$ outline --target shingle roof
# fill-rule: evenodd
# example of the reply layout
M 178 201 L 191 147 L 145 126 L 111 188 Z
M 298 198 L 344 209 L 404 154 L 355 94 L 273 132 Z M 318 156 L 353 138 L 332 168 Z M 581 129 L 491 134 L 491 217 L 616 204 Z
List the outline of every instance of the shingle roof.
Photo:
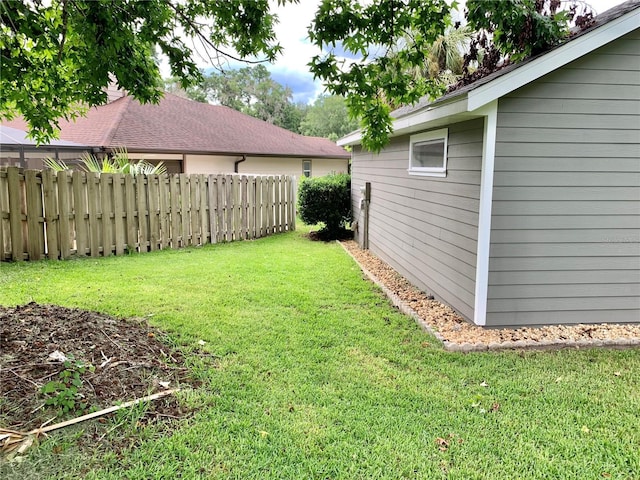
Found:
M 25 131 L 16 128 L 12 128 L 5 125 L 0 125 L 0 144 L 5 145 L 36 146 L 36 142 L 28 138 Z M 70 147 L 80 149 L 88 149 L 88 146 L 64 140 L 52 140 L 49 144 L 50 146 L 63 147 Z
M 457 98 L 521 67 L 540 57 L 545 55 L 557 48 L 570 42 L 592 31 L 597 28 L 610 22 L 636 9 L 640 8 L 640 0 L 629 0 L 621 4 L 617 5 L 595 17 L 594 22 L 590 27 L 575 33 L 565 41 L 552 49 L 538 55 L 517 63 L 508 65 L 500 70 L 496 71 L 469 84 L 456 89 L 440 97 L 434 101 L 426 97 L 421 98 L 416 104 L 403 106 L 397 109 L 391 113 L 393 118 L 399 118 L 408 115 L 428 106 L 433 106 Z
M 131 151 L 154 151 L 187 153 L 191 152 L 206 153 L 349 158 L 349 153 L 326 138 L 302 136 L 223 106 L 218 106 L 197 102 L 167 93 L 158 105 L 141 104 L 130 96 L 125 96 L 109 104 L 92 108 L 85 117 L 79 117 L 75 122 L 60 120 L 60 138 L 97 147 L 114 148 L 125 147 Z M 4 124 L 24 129 L 24 122 L 15 120 Z

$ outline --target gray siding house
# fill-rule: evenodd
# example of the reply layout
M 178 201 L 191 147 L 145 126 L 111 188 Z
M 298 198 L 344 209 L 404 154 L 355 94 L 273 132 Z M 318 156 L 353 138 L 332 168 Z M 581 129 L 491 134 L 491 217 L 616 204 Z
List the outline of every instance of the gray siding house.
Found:
M 614 322 L 640 322 L 640 2 L 632 0 L 600 15 L 592 27 L 543 55 L 509 67 L 451 93 L 432 103 L 424 102 L 394 111 L 394 135 L 390 144 L 377 155 L 360 147 L 360 132 L 354 132 L 337 143 L 352 146 L 352 192 L 354 216 L 358 222 L 357 239 L 415 285 L 452 307 L 474 324 L 492 327 Z M 364 200 L 365 184 L 369 184 L 370 202 Z

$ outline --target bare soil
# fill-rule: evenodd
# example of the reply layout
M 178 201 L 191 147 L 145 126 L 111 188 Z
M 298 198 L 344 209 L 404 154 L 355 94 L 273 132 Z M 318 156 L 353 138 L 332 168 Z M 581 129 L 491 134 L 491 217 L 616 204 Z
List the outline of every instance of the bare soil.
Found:
M 490 348 L 513 348 L 577 346 L 590 346 L 612 345 L 621 346 L 640 345 L 640 325 L 608 323 L 546 326 L 533 328 L 501 329 L 490 329 L 477 326 L 468 322 L 448 306 L 441 303 L 428 293 L 423 292 L 411 284 L 390 266 L 369 251 L 360 249 L 355 240 L 341 242 L 345 248 L 359 264 L 373 276 L 381 285 L 398 298 L 411 310 L 416 313 L 422 323 L 436 334 L 444 342 L 445 346 L 454 349 L 462 345 L 468 347 L 461 350 L 480 350 Z
M 91 410 L 98 410 L 164 390 L 194 383 L 188 376 L 189 371 L 184 365 L 184 359 L 180 352 L 171 347 L 167 335 L 149 326 L 144 319 L 120 319 L 94 312 L 57 306 L 31 303 L 13 308 L 0 307 L 0 423 L 1 427 L 24 432 L 39 427 L 46 422 L 79 416 Z M 71 411 L 63 412 L 60 403 L 46 404 L 56 393 L 42 393 L 43 386 L 50 382 L 64 380 L 64 370 L 69 371 L 72 364 L 71 371 L 77 370 L 75 366 L 81 365 L 84 371 L 79 375 L 82 383 L 74 397 L 75 405 Z M 147 423 L 162 418 L 180 418 L 186 414 L 172 394 L 150 404 L 145 416 Z M 66 366 L 61 354 L 68 359 Z

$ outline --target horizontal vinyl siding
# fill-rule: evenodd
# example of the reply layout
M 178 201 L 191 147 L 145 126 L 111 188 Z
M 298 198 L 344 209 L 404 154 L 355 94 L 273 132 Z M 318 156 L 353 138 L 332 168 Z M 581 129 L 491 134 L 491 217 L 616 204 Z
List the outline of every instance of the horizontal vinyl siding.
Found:
M 499 100 L 492 219 L 487 326 L 566 323 L 640 322 L 640 56 L 640 36 L 635 32 Z
M 352 196 L 355 216 L 359 223 L 358 239 L 362 239 L 362 216 L 359 208 L 361 195 L 360 188 L 367 182 L 371 182 L 369 244 L 371 251 L 387 262 L 413 284 L 451 306 L 466 318 L 473 319 L 480 175 L 483 127 L 482 119 L 449 125 L 447 176 L 443 178 L 408 175 L 409 157 L 409 136 L 394 137 L 390 144 L 376 156 L 355 146 L 352 157 Z

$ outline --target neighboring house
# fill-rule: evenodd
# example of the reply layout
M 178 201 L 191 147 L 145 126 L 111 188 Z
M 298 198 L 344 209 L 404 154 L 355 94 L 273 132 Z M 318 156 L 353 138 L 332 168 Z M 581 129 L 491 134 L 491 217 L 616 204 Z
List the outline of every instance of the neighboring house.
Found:
M 369 248 L 414 284 L 428 292 L 477 325 L 498 326 L 615 322 L 640 322 L 640 1 L 628 2 L 601 14 L 591 28 L 544 54 L 498 72 L 451 93 L 430 104 L 425 102 L 393 112 L 395 133 L 389 145 L 378 154 L 367 152 L 360 146 L 361 132 L 354 132 L 337 143 L 352 146 L 352 197 L 360 244 L 368 237 Z M 368 231 L 364 232 L 366 202 L 362 201 L 366 182 L 370 187 Z
M 152 163 L 163 162 L 171 173 L 237 173 L 306 176 L 319 176 L 334 172 L 347 172 L 350 155 L 343 148 L 324 138 L 308 137 L 294 133 L 226 107 L 196 102 L 167 93 L 158 105 L 141 104 L 130 96 L 109 90 L 110 103 L 91 109 L 86 116 L 73 121 L 60 121 L 60 139 L 91 146 L 96 154 L 107 154 L 124 147 L 132 160 L 144 159 Z M 26 126 L 23 120 L 13 120 L 3 125 L 25 130 Z
M 29 139 L 24 131 L 3 125 L 0 125 L 0 165 L 16 166 L 26 168 L 42 168 L 42 160 L 48 158 L 59 160 L 70 163 L 77 161 L 83 153 L 91 153 L 91 148 L 85 145 L 63 140 L 53 140 L 49 144 L 42 146 L 38 146 L 34 141 Z

